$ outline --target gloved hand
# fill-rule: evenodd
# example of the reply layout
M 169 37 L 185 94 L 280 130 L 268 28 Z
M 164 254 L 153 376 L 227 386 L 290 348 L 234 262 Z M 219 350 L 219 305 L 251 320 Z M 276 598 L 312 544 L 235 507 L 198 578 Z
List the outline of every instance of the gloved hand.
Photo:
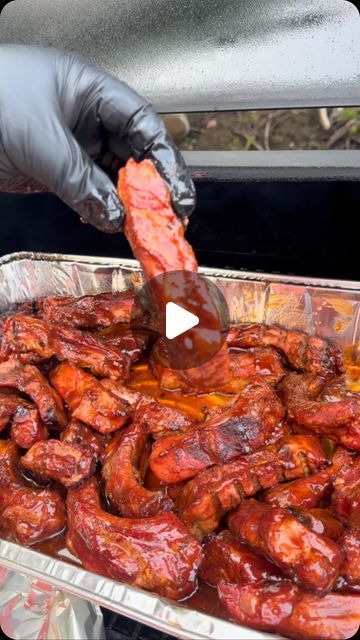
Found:
M 81 57 L 53 49 L 22 45 L 0 45 L 0 191 L 24 192 L 45 191 L 53 192 L 80 214 L 81 219 L 104 231 L 115 232 L 122 228 L 124 212 L 111 177 L 115 180 L 120 166 L 132 155 L 137 160 L 150 157 L 169 186 L 175 211 L 181 217 L 189 217 L 195 205 L 195 189 L 182 157 L 161 120 L 150 105 L 126 84 L 97 69 Z

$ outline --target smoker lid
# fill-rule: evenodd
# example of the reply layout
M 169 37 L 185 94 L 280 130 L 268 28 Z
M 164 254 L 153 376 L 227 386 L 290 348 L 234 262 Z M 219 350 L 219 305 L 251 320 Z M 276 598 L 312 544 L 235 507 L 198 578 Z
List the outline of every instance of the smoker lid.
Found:
M 358 104 L 360 81 L 360 16 L 354 5 L 344 0 L 210 0 L 75 0 L 16 0 L 4 8 L 0 18 L 0 42 L 21 42 L 48 45 L 79 52 L 107 71 L 125 80 L 151 101 L 160 112 L 313 106 L 338 106 Z

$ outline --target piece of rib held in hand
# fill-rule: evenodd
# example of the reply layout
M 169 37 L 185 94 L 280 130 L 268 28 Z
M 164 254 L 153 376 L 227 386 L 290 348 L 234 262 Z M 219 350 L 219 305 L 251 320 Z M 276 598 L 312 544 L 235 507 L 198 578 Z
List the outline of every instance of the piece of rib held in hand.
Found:
M 161 512 L 172 510 L 174 505 L 165 490 L 151 491 L 144 487 L 143 483 L 147 468 L 151 445 L 146 429 L 139 424 L 132 424 L 121 433 L 116 435 L 107 446 L 102 467 L 102 475 L 105 487 L 105 494 L 111 506 L 122 516 L 132 518 L 137 518 L 153 516 Z
M 104 435 L 79 420 L 72 419 L 60 436 L 62 441 L 72 445 L 75 445 L 89 448 L 93 451 L 96 461 L 100 460 L 104 457 L 105 448 L 111 436 L 110 434 Z
M 343 558 L 339 547 L 330 539 L 307 529 L 296 517 L 286 510 L 252 500 L 245 500 L 235 512 L 229 515 L 227 522 L 230 530 L 243 542 L 278 566 L 288 578 L 292 579 L 299 586 L 314 593 L 323 594 L 330 590 L 338 576 Z
M 187 483 L 178 498 L 179 514 L 191 531 L 201 539 L 204 534 L 215 530 L 224 514 L 238 506 L 244 498 L 252 496 L 262 489 L 267 489 L 281 482 L 305 476 L 329 464 L 319 441 L 315 436 L 288 436 L 275 443 L 226 465 L 212 467 L 201 472 Z
M 194 476 L 203 469 L 212 465 L 230 462 L 241 455 L 250 453 L 265 445 L 284 416 L 285 411 L 273 388 L 260 378 L 255 379 L 242 390 L 237 400 L 220 412 L 212 416 L 199 425 L 193 427 L 184 434 L 170 436 L 158 440 L 154 445 L 150 459 L 150 466 L 155 475 L 164 482 L 171 483 L 180 481 Z
M 103 434 L 112 433 L 124 425 L 128 421 L 130 410 L 130 405 L 116 396 L 92 375 L 69 363 L 62 363 L 50 372 L 50 380 L 70 409 L 73 418 L 81 421 Z
M 5 441 L 0 440 L 0 521 L 2 529 L 14 540 L 24 545 L 32 545 L 52 537 L 62 532 L 66 525 L 65 502 L 55 490 L 47 488 L 43 489 L 27 486 L 18 471 L 20 459 L 19 451 L 15 443 L 9 440 Z
M 297 370 L 309 372 L 319 375 L 340 374 L 344 372 L 343 357 L 337 346 L 329 341 L 315 336 L 310 336 L 302 332 L 286 330 L 276 326 L 268 326 L 260 324 L 245 324 L 231 327 L 227 339 L 228 348 L 256 348 L 268 346 L 273 346 L 285 355 L 291 367 Z
M 353 460 L 352 466 L 343 469 L 338 475 L 335 481 L 335 490 L 332 496 L 332 508 L 336 516 L 349 527 L 360 527 L 360 456 Z
M 0 432 L 11 422 L 10 436 L 15 443 L 22 448 L 26 449 L 31 447 L 36 441 L 47 439 L 48 435 L 48 430 L 42 421 L 38 410 L 35 405 L 15 394 L 8 392 L 0 392 Z
M 279 389 L 280 396 L 287 409 L 288 418 L 306 429 L 331 439 L 347 448 L 360 451 L 360 397 L 347 397 L 338 401 L 323 401 L 317 399 L 324 387 L 325 380 L 311 374 L 302 374 L 290 373 L 280 382 Z
M 107 377 L 124 378 L 128 376 L 130 363 L 129 358 L 121 353 L 115 348 L 105 344 L 95 335 L 44 321 L 40 319 L 27 316 L 17 316 L 4 321 L 4 334 L 6 339 L 18 353 L 30 354 L 34 353 L 46 360 L 54 357 L 61 361 L 66 360 L 76 365 L 92 371 L 95 375 Z
M 123 323 L 130 323 L 132 308 L 134 301 L 134 293 L 130 290 L 126 291 L 105 293 L 78 297 L 68 296 L 52 296 L 39 299 L 35 301 L 38 315 L 46 321 L 81 329 L 92 329 L 100 327 L 107 327 L 114 324 Z
M 35 366 L 29 365 L 24 365 L 15 360 L 10 360 L 0 364 L 0 389 L 7 388 L 15 389 L 29 396 L 37 407 L 42 420 L 48 427 L 63 429 L 66 425 L 68 421 L 61 397 L 57 392 L 48 382 L 44 376 Z
M 36 477 L 46 480 L 53 480 L 62 484 L 67 488 L 73 487 L 77 486 L 92 475 L 95 471 L 96 459 L 95 455 L 92 449 L 88 447 L 70 444 L 60 440 L 50 439 L 50 440 L 39 442 L 32 446 L 21 459 L 21 463 L 23 468 L 29 471 Z
M 280 569 L 263 557 L 257 554 L 243 544 L 228 530 L 224 530 L 218 535 L 210 535 L 203 546 L 204 558 L 200 566 L 199 573 L 200 578 L 212 586 L 216 586 L 223 580 L 234 583 L 250 583 L 265 580 L 278 581 L 284 577 Z
M 315 507 L 325 498 L 331 494 L 336 477 L 342 470 L 352 465 L 352 458 L 344 449 L 338 448 L 333 456 L 332 465 L 308 477 L 295 480 L 284 485 L 273 487 L 265 492 L 264 499 L 267 503 L 284 508 L 291 507 L 295 507 L 299 509 L 309 509 Z
M 188 277 L 193 305 L 198 301 L 199 313 L 191 309 L 197 315 L 206 311 L 212 319 L 218 316 L 207 288 L 206 280 L 199 279 L 195 282 L 191 272 L 198 272 L 198 263 L 191 247 L 184 237 L 184 228 L 171 206 L 171 198 L 167 187 L 150 159 L 137 163 L 131 158 L 119 173 L 118 191 L 125 208 L 126 214 L 124 230 L 135 256 L 140 261 L 146 283 L 151 281 L 152 293 L 156 305 L 161 308 L 169 301 L 163 288 L 162 279 L 154 280 L 158 275 L 177 270 L 183 272 L 183 281 Z M 201 388 L 219 388 L 228 383 L 231 377 L 227 347 L 224 345 L 207 363 L 192 369 L 177 371 L 179 378 L 191 386 Z M 181 306 L 187 307 L 188 300 L 178 295 L 176 301 Z M 185 284 L 182 289 L 188 289 Z
M 120 518 L 101 510 L 99 490 L 96 481 L 93 479 L 78 489 L 71 489 L 68 494 L 67 503 L 68 524 L 67 545 L 69 551 L 79 558 L 86 569 L 137 587 L 153 591 L 162 596 L 178 600 L 189 597 L 197 587 L 196 577 L 203 554 L 200 545 L 183 524 L 173 513 L 166 513 L 144 519 L 134 519 Z
M 278 583 L 264 581 L 253 584 L 239 585 L 223 582 L 219 584 L 218 592 L 221 603 L 233 620 L 245 626 L 267 632 L 272 632 L 297 640 L 348 640 L 356 634 L 360 624 L 360 596 L 331 593 L 321 597 L 303 591 L 289 581 Z

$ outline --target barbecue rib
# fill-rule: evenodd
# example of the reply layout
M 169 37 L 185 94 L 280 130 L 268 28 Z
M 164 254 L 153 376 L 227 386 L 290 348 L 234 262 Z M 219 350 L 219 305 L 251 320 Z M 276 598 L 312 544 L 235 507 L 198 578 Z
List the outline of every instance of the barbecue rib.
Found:
M 271 347 L 233 353 L 230 353 L 230 367 L 234 380 L 232 381 L 234 390 L 236 391 L 236 379 L 245 380 L 260 376 L 265 381 L 274 386 L 286 375 L 286 370 L 284 366 L 282 357 L 277 350 Z M 151 357 L 151 365 L 154 376 L 159 380 L 160 388 L 168 390 L 181 390 L 182 394 L 187 395 L 195 395 L 199 393 L 199 389 L 189 387 L 184 381 L 180 380 L 175 371 L 159 364 L 157 357 Z M 205 386 L 202 390 L 204 393 L 209 390 Z M 154 348 L 152 355 L 156 352 Z
M 146 282 L 151 281 L 153 299 L 157 308 L 161 310 L 172 297 L 173 292 L 165 292 L 162 284 L 152 279 L 161 274 L 172 271 L 183 271 L 183 279 L 188 285 L 191 292 L 192 312 L 206 313 L 212 320 L 217 314 L 204 279 L 195 284 L 192 273 L 198 271 L 198 265 L 192 249 L 184 237 L 184 228 L 171 207 L 170 194 L 165 183 L 150 160 L 144 160 L 138 164 L 131 158 L 120 172 L 118 186 L 119 196 L 125 207 L 126 214 L 124 230 L 135 256 L 140 261 Z M 229 358 L 225 344 L 215 356 L 208 362 L 199 367 L 178 372 L 179 377 L 191 386 L 219 388 L 230 380 Z M 180 294 L 177 298 L 177 303 L 188 308 L 189 301 L 185 292 L 188 286 L 184 285 L 183 300 Z M 197 346 L 202 346 L 200 339 Z
M 47 428 L 41 419 L 37 408 L 23 400 L 18 406 L 13 416 L 10 432 L 10 437 L 20 448 L 27 449 L 31 447 L 37 442 L 45 440 L 50 436 Z
M 259 490 L 269 488 L 283 481 L 304 476 L 326 465 L 327 461 L 319 441 L 315 436 L 290 436 L 284 438 L 277 443 L 263 448 L 254 453 L 240 458 L 234 462 L 221 466 L 215 466 L 201 472 L 186 484 L 179 496 L 178 503 L 180 516 L 194 534 L 201 538 L 204 533 L 214 531 L 225 513 L 237 507 L 244 498 L 255 495 Z
M 101 339 L 92 334 L 54 324 L 33 317 L 20 315 L 4 321 L 4 335 L 9 344 L 13 346 L 17 353 L 36 354 L 43 359 L 49 359 L 55 356 L 59 361 L 66 360 L 80 367 L 87 368 L 96 375 L 105 377 L 126 378 L 129 373 L 130 362 L 128 357 L 120 353 L 118 349 L 104 343 Z
M 147 348 L 149 341 L 149 336 L 144 332 L 137 331 L 136 332 L 129 329 L 125 330 L 122 325 L 112 325 L 107 328 L 96 333 L 95 336 L 100 337 L 103 343 L 115 348 L 128 357 L 131 362 L 135 362 L 141 358 Z
M 344 533 L 344 528 L 340 521 L 334 517 L 330 509 L 313 508 L 308 510 L 299 511 L 295 509 L 290 509 L 291 513 L 307 528 L 316 533 L 322 534 L 336 542 L 339 540 Z
M 150 443 L 145 428 L 138 424 L 133 424 L 122 433 L 116 435 L 106 449 L 102 469 L 102 476 L 104 480 L 106 497 L 113 508 L 117 510 L 123 517 L 136 518 L 153 516 L 163 511 L 173 510 L 173 502 L 164 491 L 150 491 L 142 486 L 147 466 L 147 456 L 150 452 L 150 447 L 146 453 L 146 445 Z
M 55 490 L 29 487 L 25 485 L 17 470 L 20 459 L 18 449 L 14 442 L 0 440 L 0 528 L 7 536 L 10 532 L 13 539 L 23 545 L 32 545 L 52 537 L 64 530 L 66 522 L 64 501 Z
M 75 328 L 84 329 L 91 329 L 101 327 L 107 327 L 110 325 L 119 323 L 130 322 L 132 308 L 134 300 L 134 293 L 128 290 L 121 292 L 104 293 L 79 297 L 65 296 L 54 296 L 37 299 L 36 303 L 38 314 L 46 321 Z
M 292 579 L 298 586 L 318 594 L 323 594 L 330 590 L 339 574 L 339 570 L 343 559 L 339 547 L 331 540 L 322 535 L 309 530 L 294 516 L 285 510 L 252 499 L 244 501 L 237 510 L 228 517 L 228 525 L 230 530 L 243 542 L 278 566 L 288 578 Z
M 286 369 L 283 363 L 283 359 L 277 350 L 272 347 L 266 347 L 248 351 L 244 351 L 230 354 L 230 365 L 234 378 L 247 379 L 259 376 L 271 385 L 276 386 L 281 379 L 286 375 Z
M 344 449 L 338 448 L 333 457 L 332 465 L 306 478 L 300 478 L 281 486 L 276 486 L 266 491 L 264 498 L 267 503 L 284 508 L 291 507 L 295 507 L 299 509 L 308 509 L 317 506 L 321 500 L 327 497 L 333 489 L 333 484 L 338 473 L 343 469 L 352 464 L 352 459 Z
M 43 423 L 37 408 L 31 403 L 12 393 L 0 392 L 0 432 L 11 422 L 11 437 L 21 448 L 29 448 L 34 443 L 39 440 L 46 439 L 48 434 L 46 426 Z
M 291 367 L 298 370 L 310 372 L 318 375 L 341 374 L 344 369 L 342 356 L 337 346 L 326 340 L 297 331 L 290 331 L 274 326 L 269 326 L 258 324 L 245 324 L 232 327 L 228 334 L 227 343 L 230 348 L 256 348 L 268 346 L 273 346 L 285 355 Z
M 332 496 L 332 508 L 338 518 L 349 527 L 360 527 L 360 456 L 354 460 L 352 466 L 343 469 L 338 475 L 335 481 L 335 491 Z
M 145 427 L 151 434 L 154 439 L 164 437 L 170 433 L 185 432 L 188 428 L 194 424 L 194 419 L 185 413 L 175 408 L 169 407 L 162 404 L 152 397 L 129 388 L 122 385 L 117 381 L 109 380 L 101 380 L 102 386 L 112 392 L 120 401 L 128 403 L 131 418 L 133 422 L 138 423 Z
M 283 574 L 279 568 L 274 565 L 265 558 L 255 553 L 250 549 L 239 541 L 229 530 L 225 530 L 216 536 L 210 536 L 203 547 L 204 557 L 199 570 L 199 577 L 212 586 L 217 586 L 221 580 L 236 583 L 250 583 L 265 580 L 278 581 L 283 578 Z
M 50 372 L 50 380 L 70 409 L 73 418 L 84 422 L 103 434 L 111 433 L 124 425 L 129 415 L 129 405 L 114 395 L 90 374 L 69 363 L 62 363 Z
M 190 596 L 196 588 L 196 577 L 198 568 L 202 558 L 202 551 L 200 545 L 188 532 L 186 528 L 174 514 L 168 513 L 145 519 L 125 519 L 108 514 L 101 509 L 99 492 L 95 479 L 78 489 L 71 489 L 68 494 L 67 503 L 68 524 L 67 543 L 68 550 L 80 559 L 85 568 L 108 577 L 142 588 L 153 591 L 163 596 L 179 600 Z
M 340 569 L 340 573 L 349 585 L 355 585 L 360 587 L 360 528 L 353 528 L 346 531 L 343 537 L 339 543 L 345 555 L 344 561 Z
M 22 468 L 32 472 L 37 477 L 44 479 L 50 479 L 61 483 L 67 488 L 74 487 L 90 477 L 95 471 L 96 458 L 92 449 L 85 447 L 76 445 L 72 445 L 60 440 L 50 439 L 50 440 L 38 442 L 34 445 L 27 452 L 21 459 Z
M 50 427 L 63 429 L 67 423 L 67 418 L 61 398 L 55 390 L 49 384 L 44 376 L 35 366 L 29 365 L 24 365 L 14 360 L 10 360 L 0 364 L 0 388 L 9 388 L 16 389 L 30 397 L 37 407 L 44 423 Z
M 243 390 L 236 401 L 228 407 L 207 419 L 204 423 L 194 426 L 184 434 L 168 436 L 157 441 L 154 446 L 150 458 L 150 466 L 154 474 L 162 481 L 168 483 L 173 483 L 193 477 L 201 470 L 212 465 L 230 462 L 242 454 L 250 453 L 266 444 L 272 433 L 284 416 L 284 409 L 274 390 L 260 378 L 254 378 Z
M 240 624 L 263 631 L 279 633 L 295 640 L 348 640 L 357 632 L 360 622 L 360 597 L 355 595 L 345 595 L 332 593 L 322 597 L 304 592 L 289 581 L 284 581 L 278 584 L 271 582 L 259 582 L 254 584 L 238 585 L 224 582 L 220 583 L 218 590 L 220 601 L 232 618 Z
M 104 453 L 106 444 L 110 436 L 104 435 L 93 429 L 82 422 L 74 419 L 70 422 L 66 428 L 61 434 L 61 440 L 69 444 L 88 448 L 92 450 L 96 460 L 102 460 Z
M 316 400 L 324 386 L 324 380 L 310 374 L 302 375 L 290 372 L 281 382 L 279 386 L 281 397 L 287 409 L 288 418 L 300 425 L 320 435 L 325 435 L 347 448 L 360 451 L 360 396 L 353 396 L 337 401 L 322 401 Z

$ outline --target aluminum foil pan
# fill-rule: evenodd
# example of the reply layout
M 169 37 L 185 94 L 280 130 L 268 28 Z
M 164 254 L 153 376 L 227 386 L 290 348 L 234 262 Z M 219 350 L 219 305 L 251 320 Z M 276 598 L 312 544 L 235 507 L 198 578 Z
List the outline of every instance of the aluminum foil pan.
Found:
M 203 613 L 98 575 L 85 570 L 73 561 L 55 559 L 20 545 L 0 540 L 0 566 L 11 571 L 0 573 L 0 618 L 5 610 L 9 629 L 17 629 L 15 638 L 101 638 L 103 632 L 97 606 L 100 605 L 182 639 L 205 640 L 253 640 L 266 638 L 275 640 L 276 636 L 260 633 Z M 201 269 L 202 273 L 210 278 L 221 288 L 228 303 L 231 321 L 271 323 L 335 339 L 344 350 L 350 363 L 360 366 L 360 282 L 315 279 L 210 269 Z M 0 258 L 0 312 L 12 305 L 30 298 L 53 294 L 80 295 L 119 290 L 141 285 L 141 275 L 137 261 L 72 256 L 19 253 Z M 54 612 L 67 610 L 63 621 L 56 619 Z M 29 627 L 22 624 L 31 618 L 33 635 L 29 635 Z M 45 589 L 45 595 L 28 596 L 37 592 Z M 53 635 L 47 635 L 44 629 L 53 629 Z M 89 604 L 81 603 L 76 597 L 85 599 Z M 17 573 L 26 574 L 20 579 L 16 577 Z

